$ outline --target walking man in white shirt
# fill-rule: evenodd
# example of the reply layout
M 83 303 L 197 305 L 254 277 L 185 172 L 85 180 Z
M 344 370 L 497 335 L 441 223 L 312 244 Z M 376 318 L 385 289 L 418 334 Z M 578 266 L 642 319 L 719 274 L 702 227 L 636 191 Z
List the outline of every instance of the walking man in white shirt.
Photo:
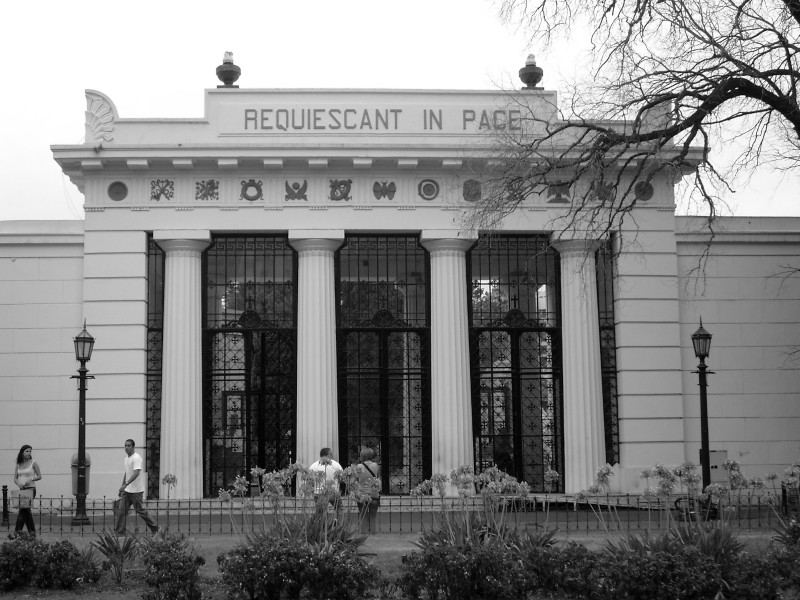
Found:
M 159 529 L 158 525 L 149 515 L 143 506 L 144 479 L 141 475 L 143 466 L 141 456 L 135 452 L 135 442 L 129 438 L 125 443 L 125 451 L 127 455 L 125 462 L 125 470 L 122 485 L 119 489 L 120 505 L 116 518 L 115 528 L 117 535 L 126 535 L 126 520 L 129 509 L 132 505 L 135 511 L 143 520 L 152 533 L 157 533 Z

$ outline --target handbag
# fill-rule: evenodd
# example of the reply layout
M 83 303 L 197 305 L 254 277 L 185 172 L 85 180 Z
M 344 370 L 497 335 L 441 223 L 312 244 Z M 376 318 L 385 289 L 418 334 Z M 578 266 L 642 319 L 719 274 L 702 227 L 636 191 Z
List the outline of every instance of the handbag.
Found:
M 11 490 L 12 508 L 25 509 L 31 508 L 33 501 L 35 490 L 31 488 L 25 488 L 27 489 Z
M 115 518 L 117 518 L 119 514 L 122 510 L 122 502 L 121 498 L 118 498 L 112 501 L 112 511 Z

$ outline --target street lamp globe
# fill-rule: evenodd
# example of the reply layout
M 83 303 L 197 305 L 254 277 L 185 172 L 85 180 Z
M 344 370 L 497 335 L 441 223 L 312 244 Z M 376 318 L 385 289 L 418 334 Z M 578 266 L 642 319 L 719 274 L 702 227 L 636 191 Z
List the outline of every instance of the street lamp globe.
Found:
M 709 356 L 712 336 L 708 331 L 703 328 L 701 318 L 700 322 L 700 326 L 695 333 L 691 336 L 695 354 L 700 361 L 704 361 Z
M 84 363 L 90 360 L 95 340 L 88 332 L 86 329 L 86 322 L 84 322 L 84 328 L 74 339 L 74 345 L 76 358 L 79 362 Z

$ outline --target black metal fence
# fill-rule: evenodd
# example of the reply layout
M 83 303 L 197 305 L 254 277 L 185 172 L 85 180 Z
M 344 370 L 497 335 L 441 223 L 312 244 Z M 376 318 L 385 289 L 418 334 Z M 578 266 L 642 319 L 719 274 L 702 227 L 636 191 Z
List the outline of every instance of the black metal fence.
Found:
M 581 501 L 562 495 L 538 495 L 525 498 L 500 497 L 493 515 L 509 524 L 528 529 L 550 530 L 557 529 L 561 532 L 626 532 L 664 529 L 674 522 L 695 519 L 723 519 L 735 528 L 755 530 L 773 529 L 797 507 L 774 496 L 743 494 L 714 504 L 713 511 L 688 505 L 677 496 L 665 499 L 628 495 L 603 496 Z M 162 528 L 189 534 L 215 535 L 247 534 L 270 526 L 278 519 L 286 519 L 315 512 L 313 498 L 280 498 L 275 505 L 265 498 L 244 497 L 228 501 L 215 499 L 191 500 L 150 500 L 145 503 L 147 510 Z M 452 516 L 460 512 L 487 510 L 482 497 L 454 498 L 389 496 L 382 498 L 377 520 L 377 531 L 388 533 L 415 533 L 436 526 L 446 513 Z M 87 499 L 85 508 L 90 522 L 82 526 L 72 526 L 75 507 L 74 499 L 69 497 L 50 498 L 37 496 L 31 508 L 38 533 L 64 535 L 91 535 L 114 528 L 114 498 Z M 10 533 L 14 529 L 17 511 L 3 489 L 3 519 L 0 529 Z M 147 532 L 143 522 L 131 509 L 127 518 L 127 531 L 134 533 Z M 358 519 L 358 509 L 352 496 L 342 498 L 344 518 Z

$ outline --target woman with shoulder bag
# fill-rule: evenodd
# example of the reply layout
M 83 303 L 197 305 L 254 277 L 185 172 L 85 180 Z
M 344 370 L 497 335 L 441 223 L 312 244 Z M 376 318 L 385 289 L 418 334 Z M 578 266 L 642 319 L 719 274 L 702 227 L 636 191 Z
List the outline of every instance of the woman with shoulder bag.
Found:
M 32 446 L 23 444 L 18 454 L 14 475 L 14 482 L 20 489 L 18 513 L 14 533 L 8 535 L 10 539 L 15 539 L 22 531 L 25 525 L 30 535 L 35 537 L 35 525 L 31 509 L 32 502 L 36 494 L 35 482 L 42 478 L 39 466 L 32 456 Z
M 356 468 L 358 478 L 357 483 L 357 504 L 359 511 L 359 530 L 363 533 L 365 520 L 367 532 L 374 533 L 376 528 L 375 521 L 380 501 L 380 489 L 381 485 L 379 465 L 373 461 L 374 451 L 366 447 L 361 450 L 359 457 L 360 461 Z

